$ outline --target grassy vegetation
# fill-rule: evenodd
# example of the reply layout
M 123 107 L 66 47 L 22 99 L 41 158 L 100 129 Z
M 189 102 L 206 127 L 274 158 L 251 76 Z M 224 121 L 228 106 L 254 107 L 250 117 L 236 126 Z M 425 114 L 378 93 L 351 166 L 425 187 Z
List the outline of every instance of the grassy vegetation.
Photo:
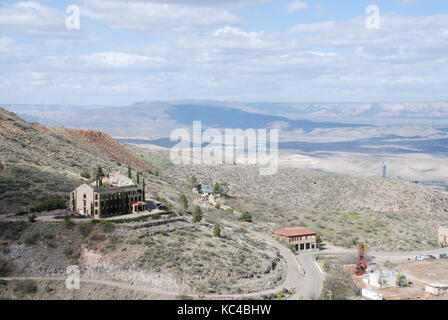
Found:
M 349 300 L 360 296 L 360 289 L 355 284 L 352 278 L 353 274 L 347 272 L 343 269 L 343 265 L 349 263 L 353 263 L 353 261 L 348 261 L 351 257 L 340 258 L 342 257 L 318 256 L 318 262 L 322 263 L 326 274 L 322 294 L 320 299 L 325 300 Z

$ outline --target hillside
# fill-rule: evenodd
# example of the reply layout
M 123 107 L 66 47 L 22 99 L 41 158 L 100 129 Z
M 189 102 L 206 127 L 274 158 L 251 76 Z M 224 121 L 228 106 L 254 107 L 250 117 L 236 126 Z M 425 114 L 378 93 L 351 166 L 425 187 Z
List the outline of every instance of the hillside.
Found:
M 58 197 L 67 198 L 69 192 L 83 181 L 80 175 L 83 171 L 91 173 L 100 165 L 107 172 L 119 170 L 125 170 L 117 162 L 130 165 L 141 170 L 153 170 L 150 166 L 106 134 L 99 132 L 47 127 L 29 123 L 12 113 L 0 108 L 0 213 L 11 213 L 26 209 L 41 201 Z
M 153 170 L 151 166 L 133 154 L 109 135 L 103 132 L 91 130 L 72 129 L 59 127 L 45 127 L 33 124 L 33 127 L 44 132 L 53 133 L 63 136 L 75 144 L 92 152 L 115 160 L 120 163 L 144 170 Z
M 158 159 L 157 163 L 165 163 L 165 168 L 160 167 L 162 177 L 171 181 L 173 185 L 188 185 L 191 176 L 195 176 L 199 182 L 213 185 L 217 182 L 228 182 L 232 198 L 222 203 L 239 212 L 249 211 L 258 223 L 273 228 L 297 225 L 312 228 L 322 234 L 325 240 L 337 245 L 350 246 L 353 241 L 367 241 L 371 247 L 381 250 L 415 250 L 437 246 L 437 227 L 448 222 L 448 196 L 416 184 L 394 179 L 353 177 L 329 174 L 303 169 L 280 167 L 276 175 L 270 176 L 259 176 L 257 166 L 243 166 L 169 165 L 169 152 L 158 150 L 145 149 L 129 146 L 147 159 Z

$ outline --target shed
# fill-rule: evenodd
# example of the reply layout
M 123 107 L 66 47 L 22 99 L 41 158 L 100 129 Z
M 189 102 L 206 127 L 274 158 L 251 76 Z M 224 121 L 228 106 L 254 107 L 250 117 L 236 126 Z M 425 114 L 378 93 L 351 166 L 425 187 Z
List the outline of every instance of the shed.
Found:
M 440 295 L 448 294 L 448 285 L 443 283 L 433 283 L 425 285 L 425 291 L 432 294 L 439 296 Z

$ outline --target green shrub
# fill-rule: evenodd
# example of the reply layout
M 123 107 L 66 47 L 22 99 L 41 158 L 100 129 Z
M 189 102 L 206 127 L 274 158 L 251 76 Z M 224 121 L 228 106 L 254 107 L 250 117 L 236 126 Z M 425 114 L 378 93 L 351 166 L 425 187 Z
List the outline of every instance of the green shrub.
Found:
M 160 218 L 161 216 L 161 215 L 157 213 L 153 215 L 151 215 L 151 219 L 152 219 L 156 220 Z
M 239 221 L 246 222 L 251 222 L 253 221 L 250 213 L 246 211 L 247 212 L 245 212 L 239 217 Z
M 75 224 L 72 220 L 70 215 L 65 215 L 64 218 L 64 223 L 66 227 L 71 227 Z
M 50 211 L 58 209 L 66 209 L 66 200 L 60 198 L 58 199 L 54 199 L 46 200 L 42 202 L 38 205 L 30 209 L 31 212 L 39 212 Z
M 36 222 L 36 218 L 37 218 L 36 214 L 32 214 L 32 215 L 28 217 L 28 221 L 31 223 L 35 223 Z
M 198 206 L 196 206 L 193 214 L 193 222 L 195 222 L 196 223 L 201 221 L 203 216 L 201 208 Z
M 110 221 L 106 221 L 104 220 L 100 223 L 102 231 L 105 233 L 110 233 L 114 231 L 115 229 L 115 225 Z
M 23 294 L 33 294 L 37 292 L 37 286 L 33 280 L 23 280 L 25 281 L 20 281 L 16 284 L 15 289 L 17 291 Z
M 221 229 L 219 224 L 215 224 L 213 232 L 213 235 L 216 237 L 221 237 Z
M 90 179 L 91 177 L 90 173 L 86 172 L 88 171 L 84 171 L 82 172 L 81 172 L 80 176 L 86 179 Z

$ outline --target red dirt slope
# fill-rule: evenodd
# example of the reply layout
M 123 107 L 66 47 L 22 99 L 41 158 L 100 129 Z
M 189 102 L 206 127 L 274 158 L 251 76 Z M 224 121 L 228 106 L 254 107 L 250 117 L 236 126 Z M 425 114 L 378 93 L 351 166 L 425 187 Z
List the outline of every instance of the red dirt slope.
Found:
M 58 127 L 47 127 L 39 126 L 34 128 L 41 131 L 48 130 L 64 137 L 73 143 L 100 155 L 116 160 L 116 161 L 126 165 L 143 170 L 149 170 L 154 172 L 154 169 L 147 163 L 135 155 L 106 133 L 98 131 L 90 130 L 71 129 Z

